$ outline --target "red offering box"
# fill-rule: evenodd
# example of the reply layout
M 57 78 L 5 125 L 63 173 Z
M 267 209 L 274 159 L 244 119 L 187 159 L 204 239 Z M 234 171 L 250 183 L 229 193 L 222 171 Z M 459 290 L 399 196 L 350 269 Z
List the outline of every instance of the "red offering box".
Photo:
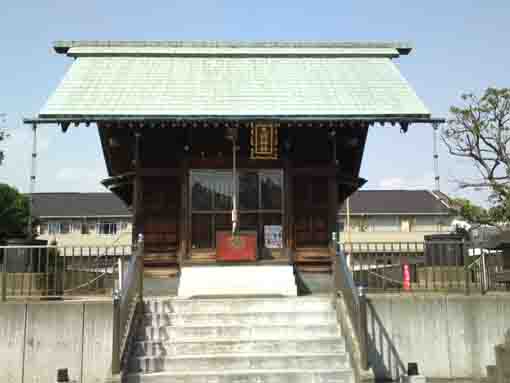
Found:
M 217 260 L 224 261 L 256 261 L 257 245 L 257 236 L 256 232 L 242 232 L 232 238 L 232 232 L 221 231 L 216 233 L 216 247 L 217 249 L 216 254 Z

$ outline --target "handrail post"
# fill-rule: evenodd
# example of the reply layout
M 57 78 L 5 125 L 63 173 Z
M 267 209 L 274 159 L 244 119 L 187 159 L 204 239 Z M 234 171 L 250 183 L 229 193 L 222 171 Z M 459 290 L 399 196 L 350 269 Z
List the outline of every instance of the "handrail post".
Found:
M 367 302 L 365 293 L 364 288 L 360 286 L 358 289 L 359 305 L 359 315 L 358 320 L 359 336 L 361 355 L 361 366 L 363 370 L 368 370 L 369 366 L 368 359 L 368 336 L 367 313 Z
M 467 243 L 464 239 L 462 242 L 463 248 L 464 260 L 465 280 L 465 293 L 466 295 L 470 295 L 470 289 L 471 271 L 470 266 L 469 251 Z
M 118 263 L 118 287 L 119 291 L 123 292 L 123 279 L 124 275 L 123 271 L 123 262 L 122 258 L 119 257 L 117 261 Z
M 137 262 L 140 262 L 137 264 L 139 273 L 138 278 L 138 287 L 137 285 L 138 293 L 138 299 L 140 303 L 143 303 L 144 278 L 144 243 L 143 234 L 140 233 L 138 237 L 137 258 Z
M 7 255 L 8 251 L 6 249 L 2 249 L 2 268 L 0 272 L 0 278 L 1 276 L 0 285 L 1 296 L 0 298 L 2 302 L 5 302 L 7 296 L 6 292 L 7 278 Z
M 485 257 L 484 249 L 481 249 L 480 270 L 480 279 L 481 295 L 485 295 L 489 289 L 488 275 L 487 270 L 486 258 Z
M 116 375 L 120 373 L 121 355 L 121 315 L 120 311 L 121 299 L 120 293 L 118 290 L 113 292 L 113 316 L 112 353 L 112 375 Z

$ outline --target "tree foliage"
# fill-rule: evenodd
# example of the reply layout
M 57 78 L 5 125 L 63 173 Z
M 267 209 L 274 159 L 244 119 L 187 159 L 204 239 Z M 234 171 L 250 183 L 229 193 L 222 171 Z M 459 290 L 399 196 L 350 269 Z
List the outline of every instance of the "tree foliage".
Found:
M 470 93 L 462 96 L 463 105 L 451 107 L 450 112 L 451 116 L 446 127 L 443 131 L 442 138 L 451 155 L 467 159 L 472 162 L 476 170 L 477 178 L 457 180 L 460 187 L 466 189 L 484 189 L 489 191 L 489 198 L 490 208 L 483 213 L 468 203 L 464 204 L 461 210 L 475 222 L 496 225 L 504 224 L 510 222 L 510 88 L 488 88 L 480 98 Z
M 469 223 L 488 224 L 490 223 L 490 216 L 488 210 L 471 202 L 470 200 L 463 198 L 450 198 L 450 204 L 452 207 L 455 214 L 457 214 Z
M 18 190 L 6 184 L 0 183 L 0 239 L 2 239 L 13 236 L 26 235 L 29 213 L 29 201 L 26 196 L 18 192 Z

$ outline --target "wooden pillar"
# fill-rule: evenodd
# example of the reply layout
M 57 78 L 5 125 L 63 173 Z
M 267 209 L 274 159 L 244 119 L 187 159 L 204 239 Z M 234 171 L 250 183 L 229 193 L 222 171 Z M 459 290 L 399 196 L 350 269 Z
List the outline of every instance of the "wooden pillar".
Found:
M 189 160 L 185 157 L 181 163 L 181 174 L 179 178 L 181 185 L 181 201 L 179 223 L 179 245 L 178 256 L 179 266 L 182 266 L 182 262 L 189 257 L 189 246 L 191 222 L 189 222 L 189 189 L 188 187 L 189 183 Z
M 134 135 L 135 140 L 134 145 L 134 167 L 133 190 L 132 204 L 133 216 L 132 242 L 133 244 L 137 242 L 139 234 L 143 233 L 143 209 L 141 201 L 142 201 L 142 188 L 141 165 L 141 132 L 137 130 Z
M 336 174 L 328 177 L 328 232 L 330 239 L 333 232 L 336 232 L 337 228 L 338 212 L 338 182 Z
M 335 170 L 332 174 L 328 176 L 328 232 L 329 238 L 339 238 L 336 234 L 337 229 L 339 201 L 339 192 L 338 177 L 337 173 L 338 169 L 337 152 L 337 139 L 336 129 L 332 129 L 329 133 L 332 144 L 332 156 L 331 160 L 333 167 Z M 335 252 L 337 246 L 331 246 L 333 247 L 332 251 Z M 333 237 L 332 233 L 336 233 Z
M 293 264 L 294 262 L 295 239 L 294 234 L 294 220 L 293 197 L 293 181 L 292 160 L 289 158 L 285 158 L 284 163 L 284 199 L 284 206 L 285 212 L 284 216 L 285 234 L 285 246 L 284 250 L 289 258 L 289 262 Z

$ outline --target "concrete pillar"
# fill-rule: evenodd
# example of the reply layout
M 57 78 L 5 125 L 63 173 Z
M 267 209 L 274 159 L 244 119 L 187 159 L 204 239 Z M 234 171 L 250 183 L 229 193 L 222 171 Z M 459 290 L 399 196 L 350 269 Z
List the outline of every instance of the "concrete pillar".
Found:
M 504 344 L 498 345 L 495 347 L 496 359 L 496 383 L 510 383 L 510 343 L 506 343 Z

